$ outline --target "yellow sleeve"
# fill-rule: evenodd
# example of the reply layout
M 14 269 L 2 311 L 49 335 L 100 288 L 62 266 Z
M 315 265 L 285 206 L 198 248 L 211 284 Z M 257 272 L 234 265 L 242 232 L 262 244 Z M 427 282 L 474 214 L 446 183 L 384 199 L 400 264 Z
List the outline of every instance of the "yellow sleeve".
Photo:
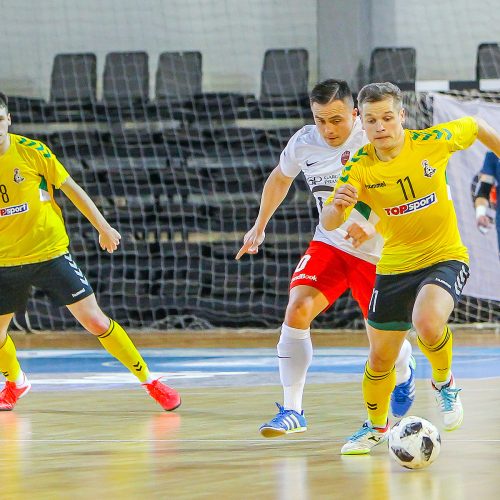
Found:
M 360 193 L 362 185 L 360 177 L 360 170 L 357 166 L 355 162 L 349 161 L 345 166 L 336 184 L 335 189 L 332 193 L 326 200 L 324 204 L 325 206 L 333 202 L 335 194 L 340 186 L 348 184 L 352 186 Z M 354 206 L 351 206 L 345 210 L 344 215 L 344 220 L 347 220 Z M 356 158 L 356 155 L 353 157 Z
M 67 180 L 70 175 L 51 150 L 44 144 L 40 142 L 40 145 L 44 146 L 43 153 L 38 156 L 37 167 L 40 174 L 44 176 L 47 182 L 51 184 L 56 188 L 59 189 L 63 183 Z
M 446 138 L 446 143 L 450 152 L 453 152 L 465 149 L 471 146 L 477 138 L 478 130 L 478 125 L 476 120 L 470 116 L 462 118 L 445 123 L 440 124 L 435 127 L 434 128 L 442 132 Z

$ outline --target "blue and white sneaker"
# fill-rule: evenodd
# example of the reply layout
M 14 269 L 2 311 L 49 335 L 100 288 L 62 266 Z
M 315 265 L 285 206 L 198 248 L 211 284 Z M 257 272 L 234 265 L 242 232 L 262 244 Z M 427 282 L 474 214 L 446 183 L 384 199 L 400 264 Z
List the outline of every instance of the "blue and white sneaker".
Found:
M 369 454 L 373 447 L 384 442 L 388 439 L 390 430 L 388 421 L 384 428 L 374 428 L 368 419 L 358 431 L 348 438 L 348 441 L 343 446 L 341 450 L 341 455 L 358 455 Z
M 452 375 L 449 383 L 439 389 L 435 386 L 433 382 L 431 381 L 433 389 L 435 390 L 435 397 L 443 417 L 444 430 L 449 431 L 457 429 L 462 423 L 464 414 L 462 404 L 459 395 L 460 389 L 456 388 L 454 379 Z
M 268 438 L 272 438 L 282 436 L 286 434 L 305 432 L 307 429 L 307 422 L 303 411 L 300 413 L 294 410 L 287 410 L 277 402 L 276 404 L 279 410 L 279 411 L 275 417 L 270 421 L 262 425 L 259 430 L 262 436 Z
M 391 395 L 391 410 L 394 417 L 400 418 L 406 415 L 414 402 L 415 396 L 415 374 L 416 362 L 414 357 L 410 356 L 409 366 L 410 368 L 410 376 L 407 381 L 395 386 L 395 387 Z

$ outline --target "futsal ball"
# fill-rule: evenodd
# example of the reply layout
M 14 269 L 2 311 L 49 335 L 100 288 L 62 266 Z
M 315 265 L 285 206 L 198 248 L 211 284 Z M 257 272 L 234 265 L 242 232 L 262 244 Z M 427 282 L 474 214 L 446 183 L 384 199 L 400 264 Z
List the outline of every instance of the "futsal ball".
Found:
M 441 441 L 439 432 L 435 426 L 430 422 L 422 418 L 414 416 L 409 416 L 402 419 L 391 428 L 389 435 L 389 453 L 395 459 L 397 463 L 406 468 L 415 469 L 426 467 L 436 460 L 440 453 Z

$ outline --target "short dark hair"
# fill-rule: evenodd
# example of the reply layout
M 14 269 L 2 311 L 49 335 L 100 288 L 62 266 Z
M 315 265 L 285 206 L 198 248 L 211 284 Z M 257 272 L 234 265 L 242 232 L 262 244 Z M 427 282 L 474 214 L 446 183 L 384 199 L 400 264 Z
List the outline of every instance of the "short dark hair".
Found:
M 352 93 L 350 88 L 346 81 L 335 79 L 327 79 L 315 85 L 310 94 L 310 104 L 316 103 L 322 105 L 328 104 L 333 101 L 337 100 L 341 100 L 353 106 L 354 104 Z
M 388 82 L 381 83 L 372 83 L 364 86 L 359 92 L 357 97 L 358 105 L 361 108 L 364 103 L 369 102 L 378 102 L 391 97 L 393 98 L 393 102 L 401 107 L 403 98 L 402 91 L 395 84 Z
M 8 97 L 2 92 L 0 92 L 0 107 L 4 107 L 8 113 Z

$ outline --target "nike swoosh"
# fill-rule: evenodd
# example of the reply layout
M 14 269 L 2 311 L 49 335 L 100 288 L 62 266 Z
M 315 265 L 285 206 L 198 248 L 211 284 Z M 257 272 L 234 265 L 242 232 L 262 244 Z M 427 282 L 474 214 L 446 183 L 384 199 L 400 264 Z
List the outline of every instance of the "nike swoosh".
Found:
M 320 161 L 311 162 L 310 164 L 306 159 L 306 166 L 311 166 L 319 162 Z
M 287 357 L 279 356 L 278 354 L 278 358 L 283 359 L 289 359 L 292 357 Z

